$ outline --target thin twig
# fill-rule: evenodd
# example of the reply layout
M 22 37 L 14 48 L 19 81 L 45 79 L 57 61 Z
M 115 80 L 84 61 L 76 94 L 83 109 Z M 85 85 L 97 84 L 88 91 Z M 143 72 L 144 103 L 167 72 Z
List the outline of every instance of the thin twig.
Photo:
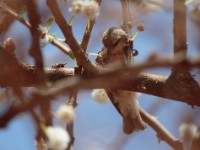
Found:
M 2 2 L 0 2 L 0 9 L 4 10 L 4 11 L 13 17 L 24 25 L 28 28 L 31 29 L 32 27 L 30 23 L 30 22 L 27 21 L 22 17 L 18 14 L 12 9 L 8 6 Z M 53 39 L 49 42 L 52 44 L 57 47 L 63 52 L 68 55 L 70 55 L 71 51 L 70 49 L 69 49 L 58 41 L 59 40 Z M 49 34 L 46 35 L 49 36 Z
M 162 140 L 169 144 L 174 150 L 184 150 L 182 142 L 181 142 L 177 139 L 167 130 L 159 123 L 157 119 L 146 112 L 142 109 L 140 107 L 140 112 L 142 117 L 146 123 L 150 125 L 157 133 L 157 138 L 158 136 L 159 140 Z
M 51 43 L 58 48 L 64 53 L 70 56 L 71 52 L 71 50 L 59 42 L 58 40 L 54 39 L 51 41 L 49 42 Z M 47 36 L 48 36 L 48 35 L 47 34 Z
M 73 53 L 76 58 L 78 64 L 81 64 L 85 71 L 89 71 L 91 74 L 95 74 L 97 70 L 96 69 L 92 63 L 89 60 L 86 56 L 83 50 L 76 40 L 72 32 L 71 26 L 69 25 L 62 14 L 56 1 L 57 0 L 46 0 L 47 4 L 53 14 L 54 17 L 56 22 L 62 31 L 63 35 L 64 34 L 66 41 L 66 42 L 69 46 Z
M 82 40 L 81 45 L 82 49 L 86 52 L 89 41 L 91 34 L 92 30 L 96 20 L 94 19 L 95 20 L 90 20 L 89 25 L 90 23 L 90 27 L 88 30 L 88 26 L 87 24 L 85 30 Z M 100 5 L 102 1 L 103 0 L 97 0 L 98 4 Z
M 69 142 L 68 146 L 66 150 L 72 150 L 74 146 L 75 139 L 74 134 L 74 122 L 73 121 L 71 122 L 67 125 L 67 130 L 70 136 L 70 144 Z M 67 105 L 71 105 L 75 110 L 75 108 L 77 105 L 77 91 L 72 92 L 70 94 L 70 98 L 68 102 L 67 101 Z
M 2 2 L 0 2 L 0 9 L 7 13 L 8 14 L 12 16 L 20 22 L 29 28 L 31 28 L 31 24 L 19 15 L 17 13 L 4 3 Z

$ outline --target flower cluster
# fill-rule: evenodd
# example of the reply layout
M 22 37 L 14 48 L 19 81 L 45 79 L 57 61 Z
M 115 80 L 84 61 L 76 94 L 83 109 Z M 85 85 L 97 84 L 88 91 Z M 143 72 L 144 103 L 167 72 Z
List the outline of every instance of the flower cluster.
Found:
M 94 89 L 92 93 L 92 98 L 96 101 L 100 103 L 103 103 L 104 104 L 108 102 L 109 100 L 109 99 L 104 89 Z
M 74 108 L 70 105 L 63 105 L 59 107 L 56 113 L 56 115 L 60 121 L 64 122 L 69 123 L 74 119 Z
M 46 134 L 48 138 L 48 148 L 52 150 L 65 150 L 67 147 L 70 141 L 70 139 L 69 135 L 65 130 L 60 127 L 52 127 L 50 126 L 46 128 Z
M 89 20 L 94 20 L 99 14 L 99 7 L 98 3 L 94 0 L 73 0 L 72 5 L 73 6 L 69 8 L 69 11 L 74 15 L 76 15 L 80 13 L 85 17 L 91 19 Z

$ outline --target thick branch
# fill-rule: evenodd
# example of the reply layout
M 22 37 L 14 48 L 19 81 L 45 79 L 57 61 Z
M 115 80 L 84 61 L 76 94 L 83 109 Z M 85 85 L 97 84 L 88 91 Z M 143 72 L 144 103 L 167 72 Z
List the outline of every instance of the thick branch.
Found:
M 77 78 L 73 78 L 69 80 L 65 80 L 57 83 L 54 87 L 53 91 L 45 91 L 46 95 L 51 95 L 53 96 L 63 92 L 68 92 L 73 89 L 82 89 L 105 88 L 117 88 L 140 92 L 174 100 L 180 101 L 196 106 L 200 106 L 200 101 L 199 103 L 200 95 L 200 89 L 199 85 L 189 74 L 186 76 L 169 76 L 171 77 L 150 74 L 146 73 L 140 73 L 143 69 L 147 68 L 164 67 L 170 67 L 174 65 L 173 60 L 160 58 L 159 60 L 153 60 L 142 63 L 131 67 L 118 69 L 117 70 L 93 76 L 89 76 L 85 75 L 82 79 L 77 81 Z M 38 84 L 36 79 L 37 69 L 33 66 L 28 65 L 19 63 L 14 57 L 7 54 L 4 49 L 0 49 L 0 65 L 1 69 L 0 78 L 0 86 L 14 86 L 16 83 L 22 86 L 33 86 Z M 73 69 L 57 68 L 50 68 L 44 70 L 48 81 L 56 81 L 62 78 L 68 77 L 73 75 Z M 189 66 L 200 66 L 200 62 L 198 61 L 192 61 L 185 63 Z M 13 77 L 13 72 L 18 72 L 17 76 Z M 75 80 L 75 83 L 71 84 L 71 80 Z M 12 68 L 14 69 L 7 69 Z
M 170 100 L 174 100 L 187 103 L 194 106 L 200 106 L 200 101 L 199 103 L 200 95 L 200 88 L 199 84 L 194 81 L 195 80 L 189 78 L 183 81 L 179 80 L 181 81 L 179 82 L 186 82 L 188 86 L 187 87 L 183 87 L 179 86 L 182 84 L 177 84 L 175 83 L 180 81 L 176 79 L 171 80 L 170 77 L 163 76 L 144 73 L 141 73 L 137 75 L 130 70 L 129 70 L 125 73 L 121 73 L 121 77 L 115 74 L 118 72 L 107 73 L 103 75 L 100 75 L 95 77 L 85 78 L 78 80 L 75 77 L 72 81 L 74 82 L 68 84 L 69 80 L 61 81 L 62 85 L 58 83 L 55 89 L 48 92 L 42 93 L 45 95 L 55 95 L 63 93 L 65 93 L 70 90 L 75 89 L 82 89 L 105 88 L 115 88 L 133 91 L 144 93 L 169 99 Z M 134 74 L 136 75 L 134 76 L 128 75 L 129 73 Z

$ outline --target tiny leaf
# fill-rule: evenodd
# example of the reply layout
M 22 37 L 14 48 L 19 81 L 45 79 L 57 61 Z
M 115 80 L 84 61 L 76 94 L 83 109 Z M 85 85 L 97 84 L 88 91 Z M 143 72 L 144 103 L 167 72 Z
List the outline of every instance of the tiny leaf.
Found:
M 49 27 L 54 21 L 54 17 L 53 16 L 49 17 L 46 21 L 46 26 Z

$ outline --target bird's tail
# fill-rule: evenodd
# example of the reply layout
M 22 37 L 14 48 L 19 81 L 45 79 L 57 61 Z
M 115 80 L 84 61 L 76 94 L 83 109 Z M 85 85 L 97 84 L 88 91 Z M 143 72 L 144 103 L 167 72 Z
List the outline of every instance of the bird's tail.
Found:
M 134 119 L 130 113 L 129 115 L 128 115 L 124 117 L 123 118 L 123 130 L 126 134 L 130 134 L 137 131 L 142 130 L 144 130 L 146 128 L 146 124 L 145 123 L 142 119 L 140 115 L 137 115 Z

